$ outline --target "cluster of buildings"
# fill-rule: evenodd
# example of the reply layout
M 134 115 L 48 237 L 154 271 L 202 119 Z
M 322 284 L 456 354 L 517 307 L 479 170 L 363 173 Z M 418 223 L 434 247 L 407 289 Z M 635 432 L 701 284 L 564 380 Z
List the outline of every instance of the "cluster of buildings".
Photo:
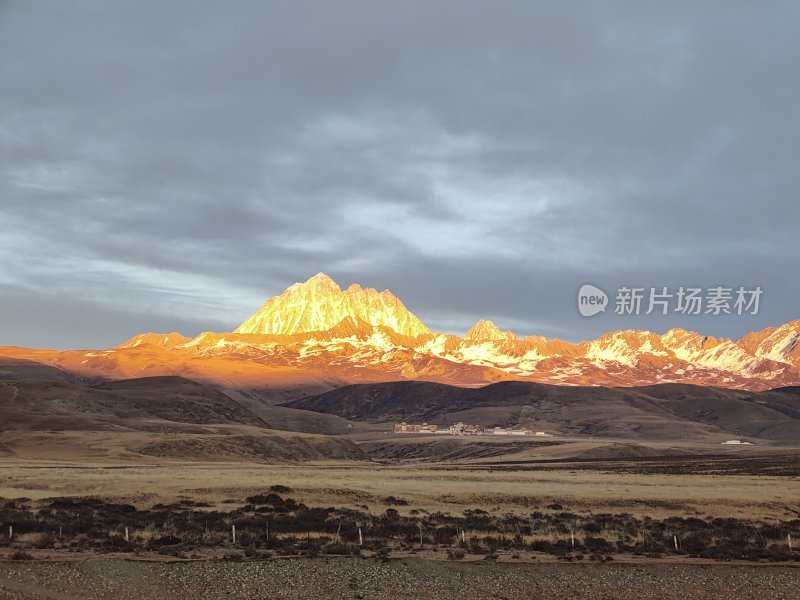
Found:
M 397 433 L 440 433 L 437 425 L 434 425 L 423 422 L 422 424 L 409 424 L 403 421 L 402 423 L 394 425 L 394 432 Z
M 403 422 L 394 425 L 394 433 L 399 434 L 409 434 L 413 433 L 422 434 L 476 435 L 500 435 L 523 436 L 553 437 L 552 435 L 541 431 L 535 431 L 525 428 L 504 428 L 500 427 L 488 428 L 482 428 L 478 425 L 459 422 L 441 429 L 436 425 L 424 422 L 420 424 L 411 424 Z

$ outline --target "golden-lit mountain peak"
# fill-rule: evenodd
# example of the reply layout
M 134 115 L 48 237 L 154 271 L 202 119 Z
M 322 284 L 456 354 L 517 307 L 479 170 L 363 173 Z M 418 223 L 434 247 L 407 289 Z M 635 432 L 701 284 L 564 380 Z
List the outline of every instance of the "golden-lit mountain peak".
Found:
M 348 317 L 369 327 L 382 326 L 402 335 L 414 338 L 432 332 L 394 296 L 387 290 L 379 293 L 373 288 L 364 288 L 354 283 L 343 292 L 335 281 L 323 273 L 319 273 L 303 283 L 296 283 L 280 295 L 269 300 L 251 317 L 236 329 L 236 333 L 282 335 L 291 335 L 319 331 L 327 331 L 335 327 Z
M 162 334 L 158 333 L 145 333 L 137 335 L 118 346 L 118 348 L 136 348 L 142 346 L 154 346 L 164 348 L 173 348 L 188 343 L 192 339 L 175 332 Z
M 490 320 L 481 319 L 474 324 L 464 336 L 464 341 L 485 341 L 489 340 L 494 341 L 517 340 L 516 335 L 510 331 L 503 332 Z
M 0 347 L 0 355 L 18 364 L 45 364 L 58 368 L 58 378 L 68 374 L 87 379 L 110 379 L 177 374 L 230 387 L 251 386 L 262 388 L 279 385 L 331 385 L 373 380 L 418 379 L 472 385 L 508 379 L 516 379 L 564 384 L 626 386 L 676 382 L 750 389 L 762 389 L 797 385 L 800 380 L 800 321 L 794 321 L 748 334 L 737 340 L 707 336 L 675 327 L 664 334 L 638 330 L 619 330 L 575 344 L 532 335 L 520 340 L 511 331 L 502 331 L 489 320 L 479 320 L 463 338 L 433 333 L 388 290 L 379 291 L 353 283 L 343 291 L 333 279 L 321 273 L 293 286 L 271 299 L 233 333 L 204 333 L 191 340 L 179 334 L 142 334 L 114 348 L 103 350 L 55 351 Z
M 379 291 L 353 283 L 344 290 L 330 277 L 320 272 L 304 282 L 295 284 L 271 299 L 233 333 L 204 333 L 191 340 L 179 334 L 142 334 L 117 347 L 104 350 L 58 351 L 0 348 L 0 358 L 51 365 L 65 373 L 88 379 L 108 379 L 177 374 L 234 387 L 287 385 L 330 385 L 372 380 L 417 379 L 472 385 L 507 379 L 516 379 L 564 384 L 626 386 L 676 382 L 754 389 L 797 385 L 800 380 L 800 320 L 750 333 L 737 340 L 715 338 L 675 327 L 664 334 L 632 329 L 609 332 L 595 339 L 574 344 L 532 335 L 520 341 L 513 332 L 500 330 L 491 320 L 479 320 L 463 338 L 433 333 L 388 290 Z
M 309 278 L 304 284 L 330 285 L 328 286 L 340 287 L 336 283 L 331 277 L 326 274 L 322 272 L 318 272 L 317 274 Z
M 286 291 L 301 289 L 305 290 L 312 289 L 332 289 L 337 291 L 341 291 L 341 289 L 335 281 L 329 276 L 322 272 L 320 272 L 303 282 L 297 282 L 290 286 Z

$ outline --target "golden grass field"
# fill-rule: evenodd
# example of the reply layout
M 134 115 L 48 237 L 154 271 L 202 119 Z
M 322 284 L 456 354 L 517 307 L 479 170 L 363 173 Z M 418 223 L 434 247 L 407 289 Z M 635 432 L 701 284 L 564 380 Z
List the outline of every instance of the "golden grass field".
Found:
M 371 512 L 385 510 L 384 498 L 394 496 L 408 501 L 408 505 L 397 508 L 457 513 L 477 507 L 492 512 L 529 512 L 556 502 L 575 512 L 629 512 L 636 515 L 723 516 L 750 518 L 786 518 L 800 509 L 800 481 L 795 477 L 748 474 L 673 474 L 606 471 L 605 463 L 593 464 L 591 468 L 571 463 L 548 464 L 545 468 L 502 468 L 502 464 L 484 465 L 479 462 L 459 464 L 426 463 L 381 465 L 346 462 L 287 464 L 256 464 L 244 462 L 128 462 L 25 460 L 0 458 L 0 498 L 28 497 L 34 499 L 58 496 L 94 496 L 131 502 L 141 506 L 187 499 L 221 505 L 242 499 L 278 483 L 292 488 L 292 497 L 310 506 L 368 507 Z

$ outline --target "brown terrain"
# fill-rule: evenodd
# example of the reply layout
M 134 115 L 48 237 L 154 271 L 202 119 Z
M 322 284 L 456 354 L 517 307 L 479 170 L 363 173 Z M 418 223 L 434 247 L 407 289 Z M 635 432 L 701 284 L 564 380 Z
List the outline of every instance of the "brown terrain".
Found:
M 473 389 L 421 382 L 352 385 L 314 396 L 307 392 L 276 406 L 245 390 L 220 388 L 179 377 L 153 377 L 107 382 L 84 381 L 64 371 L 27 362 L 5 362 L 0 391 L 0 598 L 143 597 L 341 598 L 546 597 L 568 590 L 573 597 L 668 598 L 797 597 L 800 554 L 789 542 L 800 537 L 800 454 L 797 388 L 757 392 L 676 384 L 633 388 L 583 388 L 510 381 Z M 394 434 L 394 421 L 448 424 L 461 420 L 487 427 L 534 427 L 551 437 Z M 724 445 L 719 442 L 736 438 L 753 445 Z

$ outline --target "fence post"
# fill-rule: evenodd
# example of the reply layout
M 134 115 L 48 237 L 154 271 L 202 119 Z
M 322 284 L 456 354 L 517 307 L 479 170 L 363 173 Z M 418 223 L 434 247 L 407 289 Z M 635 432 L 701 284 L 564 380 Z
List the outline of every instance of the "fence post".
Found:
M 361 527 L 359 525 L 358 530 L 359 546 L 362 546 L 363 544 L 363 540 Z
M 423 545 L 423 544 L 422 523 L 420 523 L 422 522 L 418 523 L 420 540 L 420 547 L 424 546 Z
M 129 541 L 129 528 L 127 527 L 125 527 L 125 542 L 128 543 Z
M 790 553 L 791 552 L 793 551 L 792 546 L 791 534 L 787 534 L 787 539 Z
M 575 546 L 575 540 L 574 531 L 571 531 L 571 543 L 573 550 Z
M 676 551 L 679 549 L 677 534 L 673 534 L 673 537 L 674 547 Z
M 232 542 L 235 546 L 236 542 L 236 530 L 235 525 L 232 525 Z
M 10 541 L 13 537 L 13 525 L 9 525 L 9 533 L 8 535 Z

